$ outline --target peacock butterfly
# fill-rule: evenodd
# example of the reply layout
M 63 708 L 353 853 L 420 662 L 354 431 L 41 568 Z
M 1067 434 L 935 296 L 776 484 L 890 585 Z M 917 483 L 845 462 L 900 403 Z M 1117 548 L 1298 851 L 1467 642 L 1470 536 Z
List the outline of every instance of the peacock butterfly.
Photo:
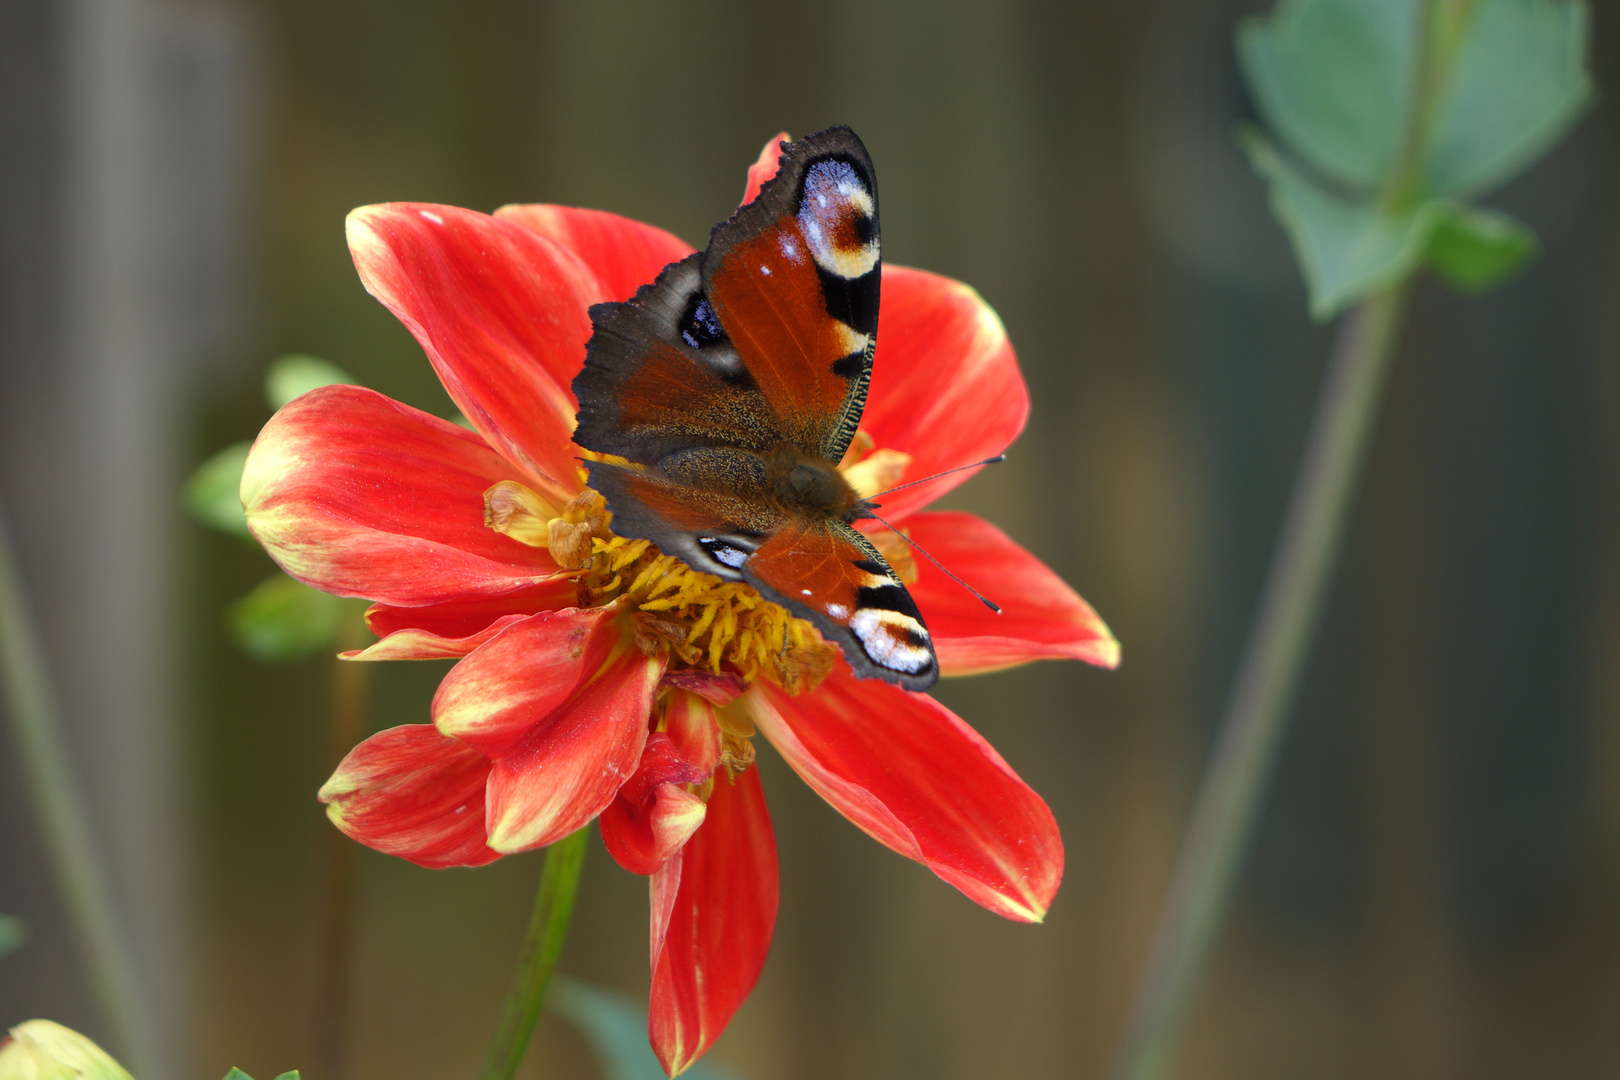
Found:
M 595 304 L 584 369 L 572 383 L 579 405 L 576 444 L 629 463 L 587 462 L 591 486 L 604 496 L 617 534 L 650 541 L 696 570 L 747 584 L 814 625 L 841 649 L 855 673 L 923 691 L 937 681 L 938 665 L 929 633 L 912 598 L 882 555 L 852 523 L 872 512 L 837 470 L 859 426 L 872 371 L 879 310 L 880 242 L 874 170 L 864 145 L 848 127 L 836 127 L 782 145 L 778 171 L 754 199 L 712 230 L 708 249 L 671 264 L 626 302 Z

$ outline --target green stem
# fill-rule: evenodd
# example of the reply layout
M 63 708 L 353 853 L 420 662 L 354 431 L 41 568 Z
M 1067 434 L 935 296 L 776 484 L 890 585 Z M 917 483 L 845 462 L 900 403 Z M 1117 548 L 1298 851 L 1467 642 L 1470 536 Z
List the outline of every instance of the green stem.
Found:
M 0 676 L 14 734 L 59 889 L 75 923 L 84 949 L 93 990 L 116 1038 L 121 1059 L 142 1080 L 161 1080 L 160 1042 L 137 977 L 132 954 L 118 924 L 110 891 L 98 858 L 91 825 L 66 748 L 41 642 L 27 610 L 17 561 L 11 546 L 4 515 L 0 510 Z
M 547 853 L 516 976 L 506 998 L 500 1023 L 480 1074 L 480 1080 L 511 1080 L 521 1061 L 567 935 L 589 832 L 588 826 L 552 844 Z
M 1319 619 L 1344 532 L 1344 524 L 1376 416 L 1402 310 L 1403 286 L 1369 298 L 1350 312 L 1342 323 L 1261 605 L 1195 807 L 1116 1072 L 1117 1080 L 1155 1080 L 1168 1074 L 1184 1017 L 1214 936 L 1230 898 Z
M 349 1026 L 353 968 L 353 930 L 355 919 L 355 857 L 358 845 L 335 827 L 323 830 L 321 913 L 321 947 L 312 1021 L 313 1054 L 309 1072 L 326 1080 L 341 1080 L 347 1071 L 346 1038 Z M 364 738 L 369 707 L 372 666 L 371 662 L 331 659 L 331 706 L 327 753 L 327 772 L 335 770 L 345 755 Z M 362 605 L 346 600 L 337 644 L 342 651 L 363 648 L 371 638 L 364 621 Z

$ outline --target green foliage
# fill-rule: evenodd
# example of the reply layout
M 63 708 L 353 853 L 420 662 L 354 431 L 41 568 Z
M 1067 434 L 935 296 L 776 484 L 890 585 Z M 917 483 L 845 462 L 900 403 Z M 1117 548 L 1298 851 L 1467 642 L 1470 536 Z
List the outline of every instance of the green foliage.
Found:
M 1595 93 L 1586 65 L 1589 17 L 1585 3 L 1544 0 L 1476 0 L 1446 91 L 1440 99 L 1425 172 L 1426 190 L 1462 198 L 1476 196 L 1512 178 L 1558 142 L 1590 104 Z
M 8 915 L 0 915 L 0 958 L 19 949 L 26 944 L 29 936 L 27 924 L 19 917 Z
M 1288 147 L 1333 181 L 1375 190 L 1393 166 L 1399 152 L 1417 46 L 1415 32 L 1420 0 L 1283 0 L 1269 17 L 1252 17 L 1239 25 L 1238 53 L 1254 102 L 1267 125 Z
M 1289 233 L 1309 289 L 1313 316 L 1323 320 L 1428 265 L 1459 289 L 1479 290 L 1501 281 L 1535 251 L 1531 232 L 1501 214 L 1471 210 L 1458 201 L 1498 185 L 1534 161 L 1564 134 L 1592 98 L 1586 69 L 1587 12 L 1579 0 L 1479 0 L 1460 10 L 1467 21 L 1449 22 L 1437 15 L 1424 33 L 1435 6 L 1418 0 L 1282 0 L 1270 16 L 1244 21 L 1238 32 L 1238 52 L 1249 88 L 1275 142 L 1251 130 L 1239 135 L 1255 168 L 1270 183 L 1272 209 Z M 1413 94 L 1424 56 L 1439 81 L 1427 98 Z M 1411 109 L 1424 106 L 1426 123 L 1414 125 Z M 1422 135 L 1421 145 L 1406 146 L 1413 130 Z
M 548 1008 L 572 1022 L 586 1037 L 603 1068 L 608 1080 L 668 1080 L 648 1042 L 648 1019 L 646 1011 L 621 995 L 592 987 L 562 976 L 554 976 L 547 1001 Z M 685 1080 L 732 1080 L 734 1074 L 699 1061 L 682 1075 Z
M 238 1068 L 232 1067 L 222 1080 L 253 1080 L 250 1076 Z M 275 1080 L 300 1080 L 300 1073 L 296 1070 L 281 1073 Z
M 251 541 L 239 495 L 241 476 L 251 443 L 240 442 L 220 450 L 195 470 L 185 487 L 185 503 L 192 515 L 207 525 Z
M 1456 207 L 1437 221 L 1429 238 L 1426 257 L 1429 266 L 1457 289 L 1466 292 L 1482 291 L 1496 285 L 1522 266 L 1535 249 L 1536 241 L 1532 231 L 1510 218 L 1494 211 Z
M 278 409 L 307 392 L 328 385 L 355 385 L 356 381 L 339 367 L 316 357 L 299 354 L 284 355 L 273 361 L 266 373 L 265 394 L 272 409 Z
M 295 660 L 332 646 L 344 615 L 345 600 L 314 589 L 278 572 L 257 586 L 230 609 L 230 623 L 238 642 L 246 652 L 258 659 L 271 662 Z

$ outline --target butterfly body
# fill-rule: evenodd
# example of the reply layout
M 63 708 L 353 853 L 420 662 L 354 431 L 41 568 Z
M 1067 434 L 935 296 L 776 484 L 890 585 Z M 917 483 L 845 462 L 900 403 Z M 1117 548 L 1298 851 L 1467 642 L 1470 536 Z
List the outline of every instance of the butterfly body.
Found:
M 925 690 L 938 677 L 931 639 L 908 593 L 875 546 L 852 525 L 870 510 L 837 469 L 860 423 L 875 351 L 880 274 L 876 186 L 866 149 L 848 128 L 835 128 L 784 145 L 778 173 L 752 201 L 712 231 L 709 248 L 671 265 L 627 302 L 594 306 L 585 367 L 573 385 L 580 406 L 576 443 L 630 463 L 589 462 L 590 482 L 611 508 L 615 533 L 650 540 L 694 569 L 748 584 L 811 623 L 842 648 L 855 673 Z

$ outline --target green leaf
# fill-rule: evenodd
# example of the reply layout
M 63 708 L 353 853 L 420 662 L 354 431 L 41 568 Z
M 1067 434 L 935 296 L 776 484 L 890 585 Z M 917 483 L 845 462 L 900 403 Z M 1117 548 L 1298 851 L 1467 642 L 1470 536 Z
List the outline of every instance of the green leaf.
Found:
M 1534 232 L 1508 216 L 1492 211 L 1457 207 L 1438 220 L 1429 239 L 1426 257 L 1431 268 L 1451 285 L 1464 292 L 1482 291 L 1500 283 L 1521 267 L 1536 249 Z
M 1259 111 L 1273 133 L 1295 154 L 1328 178 L 1372 191 L 1380 187 L 1399 154 L 1416 55 L 1421 4 L 1418 0 L 1281 0 L 1269 16 L 1248 18 L 1239 25 L 1237 48 L 1244 76 Z
M 241 476 L 251 443 L 240 442 L 220 450 L 196 469 L 186 484 L 184 495 L 187 508 L 192 515 L 205 524 L 236 536 L 251 540 L 239 495 Z
M 255 658 L 269 662 L 295 660 L 331 646 L 336 636 L 343 614 L 344 600 L 308 587 L 281 573 L 276 573 L 230 607 L 230 623 L 240 646 Z
M 1239 134 L 1254 168 L 1269 182 L 1271 207 L 1289 235 L 1307 284 L 1312 317 L 1327 320 L 1368 295 L 1395 284 L 1417 268 L 1425 252 L 1431 232 L 1440 218 L 1450 211 L 1450 205 L 1435 199 L 1404 211 L 1390 212 L 1371 202 L 1357 202 L 1327 191 L 1279 154 L 1264 137 L 1250 129 Z
M 357 381 L 337 366 L 316 357 L 299 354 L 281 356 L 272 362 L 266 374 L 265 393 L 272 409 L 278 409 L 307 392 L 328 385 L 358 385 Z
M 299 1070 L 291 1070 L 278 1075 L 274 1080 L 301 1080 Z
M 251 1080 L 253 1079 L 237 1067 L 232 1067 L 222 1080 Z
M 19 917 L 8 915 L 0 915 L 0 958 L 19 949 L 26 944 L 29 936 L 27 924 Z
M 547 1000 L 547 1007 L 570 1021 L 585 1035 L 603 1068 L 608 1080 L 668 1080 L 648 1042 L 648 1020 L 646 1011 L 622 995 L 598 989 L 562 976 L 554 976 Z M 682 1074 L 684 1080 L 732 1080 L 734 1073 L 700 1062 Z
M 1594 98 L 1587 66 L 1589 15 L 1585 3 L 1556 0 L 1475 0 L 1435 121 L 1425 179 L 1428 192 L 1458 196 L 1472 196 L 1504 182 L 1537 159 L 1564 135 Z

